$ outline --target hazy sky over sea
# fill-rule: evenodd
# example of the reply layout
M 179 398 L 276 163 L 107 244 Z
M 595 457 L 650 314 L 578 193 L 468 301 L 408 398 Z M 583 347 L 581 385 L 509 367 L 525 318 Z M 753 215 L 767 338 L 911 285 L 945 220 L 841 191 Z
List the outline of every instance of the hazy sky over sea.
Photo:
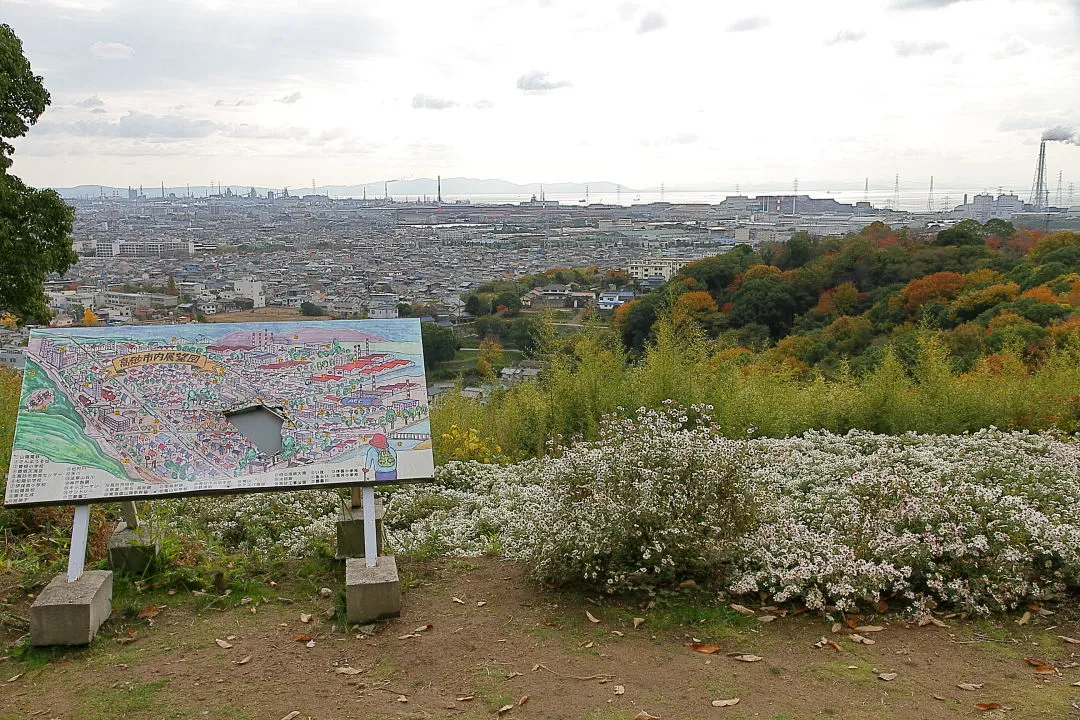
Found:
M 935 175 L 941 185 L 1030 185 L 1040 136 L 1048 126 L 1080 126 L 1080 0 L 760 0 L 756 2 L 549 0 L 489 2 L 409 0 L 0 0 L 0 22 L 11 24 L 53 95 L 53 106 L 27 138 L 17 141 L 15 172 L 36 185 L 232 183 L 271 186 L 351 183 L 426 176 L 498 177 L 518 182 L 604 179 L 639 187 L 700 181 L 859 184 L 866 175 L 887 186 L 896 172 L 905 178 Z M 1080 145 L 1056 142 L 1047 149 L 1050 177 L 1080 182 Z

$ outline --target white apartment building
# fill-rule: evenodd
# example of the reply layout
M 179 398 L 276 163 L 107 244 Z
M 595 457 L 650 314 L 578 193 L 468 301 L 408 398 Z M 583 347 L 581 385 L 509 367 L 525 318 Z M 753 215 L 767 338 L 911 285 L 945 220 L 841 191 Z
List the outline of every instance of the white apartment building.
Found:
M 266 295 L 263 282 L 256 280 L 250 276 L 240 280 L 233 280 L 231 283 L 232 287 L 231 292 L 232 296 L 251 299 L 254 303 L 254 308 L 261 308 L 266 307 Z
M 632 262 L 629 267 L 628 273 L 632 279 L 639 280 L 661 278 L 665 281 L 669 280 L 691 261 L 691 259 L 662 257 L 653 257 Z
M 186 256 L 195 255 L 195 245 L 193 240 L 186 241 L 174 239 L 157 239 L 155 240 L 118 240 L 108 244 L 97 243 L 97 256 L 128 257 L 147 257 Z

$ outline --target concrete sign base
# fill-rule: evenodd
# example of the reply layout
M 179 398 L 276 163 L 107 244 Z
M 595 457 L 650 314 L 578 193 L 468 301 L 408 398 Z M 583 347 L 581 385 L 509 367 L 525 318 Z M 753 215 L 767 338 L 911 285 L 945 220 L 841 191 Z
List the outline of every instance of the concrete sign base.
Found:
M 401 605 L 401 591 L 395 556 L 378 556 L 375 567 L 368 567 L 363 558 L 351 558 L 346 560 L 346 601 L 347 619 L 349 623 L 366 623 L 381 619 L 400 615 Z
M 336 524 L 337 534 L 336 559 L 365 558 L 364 521 L 362 507 L 342 507 L 339 519 Z M 378 555 L 383 552 L 384 543 L 383 522 L 383 501 L 377 498 L 375 507 L 376 531 L 377 539 L 376 546 Z
M 89 645 L 100 625 L 111 615 L 112 584 L 113 576 L 112 571 L 85 571 L 78 580 L 68 583 L 66 573 L 58 574 L 41 592 L 31 607 L 31 622 L 30 626 L 31 644 L 35 646 Z
M 159 546 L 152 538 L 145 527 L 131 529 L 126 522 L 120 522 L 108 542 L 108 557 L 110 565 L 115 572 L 121 570 L 140 575 L 146 571 L 159 551 Z

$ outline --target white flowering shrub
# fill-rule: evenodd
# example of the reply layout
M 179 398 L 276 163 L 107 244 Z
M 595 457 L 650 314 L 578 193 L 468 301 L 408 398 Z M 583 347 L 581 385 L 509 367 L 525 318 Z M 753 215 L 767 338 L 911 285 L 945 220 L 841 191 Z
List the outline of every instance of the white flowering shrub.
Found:
M 338 491 L 307 491 L 194 497 L 168 501 L 173 532 L 189 536 L 203 536 L 208 534 L 227 548 L 261 552 L 266 554 L 300 557 L 333 550 L 336 534 L 337 509 L 341 503 Z
M 403 546 L 436 553 L 502 550 L 506 555 L 524 560 L 537 578 L 558 583 L 583 583 L 601 586 L 610 591 L 640 588 L 696 576 L 714 576 L 722 562 L 726 546 L 748 526 L 752 496 L 740 477 L 747 443 L 725 439 L 715 431 L 703 406 L 684 410 L 669 405 L 661 410 L 640 410 L 632 419 L 606 419 L 598 442 L 575 444 L 558 455 L 502 467 L 456 462 L 439 468 L 440 489 L 411 488 L 394 493 L 387 511 L 387 522 Z
M 682 410 L 670 404 L 661 410 L 604 420 L 598 442 L 577 443 L 549 457 L 505 465 L 453 461 L 438 467 L 434 484 L 404 485 L 385 493 L 387 542 L 398 552 L 415 555 L 470 555 L 497 553 L 525 561 L 538 578 L 562 584 L 586 583 L 612 592 L 666 584 L 691 577 L 714 579 L 738 595 L 763 593 L 775 600 L 847 609 L 884 599 L 916 609 L 945 605 L 978 615 L 1010 609 L 1029 600 L 1080 588 L 1080 445 L 1075 437 L 988 430 L 956 436 L 810 432 L 797 437 L 730 440 L 720 436 L 703 406 Z M 334 492 L 309 492 L 213 497 L 172 501 L 176 531 L 210 533 L 226 546 L 299 556 L 332 548 L 339 496 Z
M 777 601 L 800 598 L 811 608 L 830 603 L 846 608 L 882 597 L 899 597 L 919 607 L 947 604 L 978 615 L 1013 608 L 1025 600 L 1080 585 L 1080 449 L 1074 440 L 1065 442 L 1046 434 L 1006 433 L 991 429 L 963 436 L 902 435 L 890 436 L 854 431 L 842 436 L 815 431 L 795 438 L 755 440 L 753 480 L 760 503 L 760 522 L 734 545 L 732 589 L 736 593 L 767 592 Z

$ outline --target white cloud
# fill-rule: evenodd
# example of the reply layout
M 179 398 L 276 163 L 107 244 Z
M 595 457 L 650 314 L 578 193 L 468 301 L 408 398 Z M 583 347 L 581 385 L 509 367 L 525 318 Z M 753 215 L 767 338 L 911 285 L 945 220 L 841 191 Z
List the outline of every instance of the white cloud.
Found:
M 277 102 L 285 104 L 294 104 L 301 100 L 303 96 L 300 92 L 294 92 L 278 99 Z
M 746 32 L 759 30 L 768 26 L 771 22 L 769 18 L 762 16 L 749 16 L 737 20 L 729 24 L 727 28 L 729 32 Z
M 97 95 L 93 95 L 81 101 L 74 103 L 76 107 L 85 108 L 95 108 L 104 106 L 104 103 Z
M 866 33 L 861 31 L 847 30 L 843 30 L 836 33 L 833 37 L 826 41 L 825 45 L 834 45 L 848 43 L 855 43 L 860 41 L 866 37 Z
M 480 110 L 486 110 L 494 108 L 494 103 L 492 101 L 485 99 L 481 99 L 473 102 L 473 108 Z
M 458 104 L 454 101 L 429 95 L 422 93 L 418 93 L 412 97 L 412 108 L 417 109 L 442 110 L 452 108 Z
M 1022 55 L 1028 52 L 1029 48 L 1023 41 L 1013 38 L 1003 45 L 999 47 L 992 53 L 992 57 L 997 60 L 1006 59 Z
M 557 89 L 571 86 L 570 81 L 554 81 L 550 80 L 547 72 L 539 71 L 533 71 L 519 77 L 516 84 L 517 88 L 527 93 L 534 94 L 545 93 Z
M 118 42 L 95 42 L 89 46 L 90 55 L 96 59 L 105 61 L 126 60 L 130 59 L 134 54 L 134 49 L 126 44 Z
M 894 43 L 894 48 L 897 55 L 903 58 L 932 55 L 940 51 L 949 47 L 949 44 L 943 41 L 898 41 Z
M 653 11 L 643 15 L 640 21 L 637 32 L 642 34 L 659 30 L 665 27 L 667 24 L 665 17 L 658 12 Z

